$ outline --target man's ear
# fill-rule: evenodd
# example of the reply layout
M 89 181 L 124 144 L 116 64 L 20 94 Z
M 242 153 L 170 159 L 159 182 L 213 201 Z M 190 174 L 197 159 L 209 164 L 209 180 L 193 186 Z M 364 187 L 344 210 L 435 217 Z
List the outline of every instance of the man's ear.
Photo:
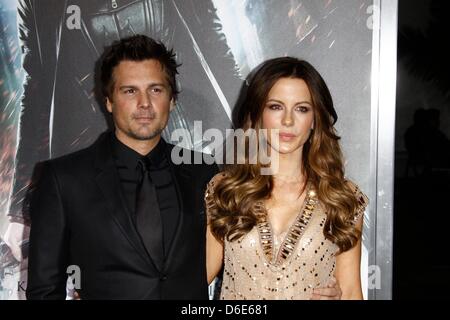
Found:
M 175 108 L 176 104 L 175 100 L 173 97 L 170 102 L 170 111 L 171 111 Z
M 108 112 L 112 113 L 112 104 L 111 100 L 107 97 L 106 98 L 106 105 Z

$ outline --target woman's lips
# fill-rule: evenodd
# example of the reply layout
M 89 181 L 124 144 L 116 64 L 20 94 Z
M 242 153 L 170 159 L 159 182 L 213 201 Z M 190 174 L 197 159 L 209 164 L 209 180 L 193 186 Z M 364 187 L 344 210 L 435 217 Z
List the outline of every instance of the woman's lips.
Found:
M 289 141 L 293 140 L 296 136 L 295 134 L 287 133 L 280 133 L 279 136 L 280 140 L 285 141 Z

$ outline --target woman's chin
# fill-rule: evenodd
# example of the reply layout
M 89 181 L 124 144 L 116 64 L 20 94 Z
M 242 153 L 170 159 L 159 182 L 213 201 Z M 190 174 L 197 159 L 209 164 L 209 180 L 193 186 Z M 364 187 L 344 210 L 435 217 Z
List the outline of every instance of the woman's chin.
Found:
M 287 155 L 295 152 L 299 149 L 294 146 L 279 145 L 281 146 L 272 147 L 272 150 L 281 155 Z

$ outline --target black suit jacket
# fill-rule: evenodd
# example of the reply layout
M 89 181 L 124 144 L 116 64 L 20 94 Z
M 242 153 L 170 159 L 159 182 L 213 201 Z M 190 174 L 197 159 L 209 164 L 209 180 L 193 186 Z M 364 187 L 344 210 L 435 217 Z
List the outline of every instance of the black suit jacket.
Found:
M 79 267 L 81 288 L 77 290 L 82 299 L 208 299 L 206 272 L 205 245 L 206 221 L 204 203 L 204 192 L 208 181 L 217 171 L 217 165 L 198 164 L 171 164 L 180 204 L 180 219 L 163 270 L 158 271 L 147 253 L 127 210 L 124 196 L 121 191 L 118 174 L 112 157 L 110 133 L 106 133 L 89 148 L 46 162 L 32 196 L 30 211 L 31 215 L 31 224 L 27 293 L 27 299 L 65 299 L 66 293 L 67 267 L 72 265 Z M 167 144 L 166 150 L 169 160 L 174 145 Z M 182 149 L 190 155 L 193 163 L 194 152 Z

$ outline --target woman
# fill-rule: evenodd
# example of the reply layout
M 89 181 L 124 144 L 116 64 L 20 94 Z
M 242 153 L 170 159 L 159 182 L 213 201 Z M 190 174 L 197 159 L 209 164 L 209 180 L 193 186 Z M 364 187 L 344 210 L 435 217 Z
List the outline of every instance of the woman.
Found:
M 250 81 L 246 97 L 238 115 L 238 127 L 260 131 L 267 130 L 267 144 L 272 159 L 278 159 L 275 164 L 278 169 L 273 175 L 262 175 L 261 170 L 264 166 L 259 163 L 227 166 L 224 172 L 217 175 L 209 183 L 205 198 L 208 213 L 207 262 L 208 281 L 212 281 L 224 265 L 221 299 L 309 299 L 317 294 L 315 288 L 324 287 L 334 276 L 342 291 L 342 299 L 362 299 L 360 271 L 362 216 L 368 200 L 355 184 L 345 179 L 342 156 L 336 132 L 333 126 L 337 119 L 330 92 L 320 74 L 307 62 L 289 56 L 265 61 Z M 277 134 L 279 139 L 272 140 L 270 133 Z

